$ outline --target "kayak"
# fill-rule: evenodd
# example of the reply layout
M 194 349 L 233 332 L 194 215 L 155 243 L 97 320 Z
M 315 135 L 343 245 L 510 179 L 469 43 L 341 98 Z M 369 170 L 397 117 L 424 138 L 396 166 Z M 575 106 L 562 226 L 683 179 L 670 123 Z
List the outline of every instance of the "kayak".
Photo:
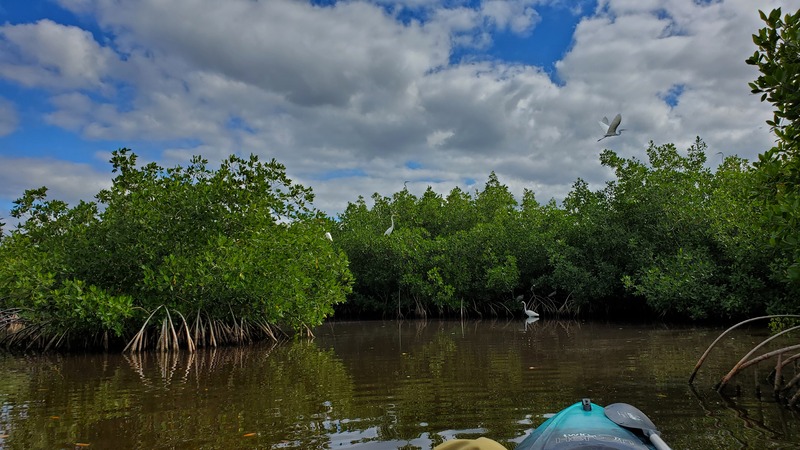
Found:
M 656 448 L 651 444 L 650 440 L 641 433 L 635 433 L 627 428 L 621 426 L 608 418 L 604 407 L 594 404 L 587 398 L 562 410 L 547 420 L 516 446 L 515 450 L 560 450 L 583 449 L 636 450 L 652 450 Z

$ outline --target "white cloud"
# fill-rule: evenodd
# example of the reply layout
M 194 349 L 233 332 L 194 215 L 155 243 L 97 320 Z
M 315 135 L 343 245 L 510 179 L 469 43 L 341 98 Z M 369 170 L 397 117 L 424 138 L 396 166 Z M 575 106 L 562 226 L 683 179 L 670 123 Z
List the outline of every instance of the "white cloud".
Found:
M 47 19 L 43 19 L 33 24 L 5 25 L 0 26 L 0 75 L 25 86 L 64 89 L 106 89 L 104 79 L 107 77 L 116 57 L 111 49 L 103 47 L 97 44 L 90 33 L 74 26 L 64 26 Z
M 586 86 L 593 91 L 588 94 L 595 110 L 602 109 L 603 102 L 608 115 L 621 112 L 628 129 L 645 138 L 687 145 L 698 135 L 706 139 L 709 144 L 752 159 L 768 145 L 769 137 L 765 129 L 757 130 L 767 117 L 768 107 L 749 94 L 748 82 L 756 78 L 757 71 L 743 62 L 755 50 L 750 35 L 762 26 L 755 6 L 746 1 L 726 1 L 704 5 L 689 1 L 672 2 L 666 1 L 635 2 L 611 0 L 598 8 L 604 13 L 580 22 L 576 30 L 573 50 L 557 65 L 559 73 L 566 82 L 565 92 L 575 85 Z M 682 86 L 683 91 L 674 109 L 663 103 L 663 94 L 677 85 Z M 748 139 L 734 138 L 743 127 L 754 131 Z M 770 9 L 766 2 L 760 8 Z
M 126 52 L 144 48 L 156 58 L 163 56 L 184 62 L 190 69 L 212 72 L 285 97 L 289 102 L 302 106 L 344 106 L 360 94 L 403 89 L 411 79 L 420 76 L 431 67 L 445 63 L 449 51 L 448 42 L 426 32 L 416 25 L 402 26 L 380 8 L 361 2 L 346 2 L 325 8 L 314 7 L 307 3 L 285 0 L 258 2 L 235 0 L 220 2 L 212 0 L 175 0 L 168 2 L 119 2 L 108 0 L 95 0 L 94 7 L 100 23 L 117 33 L 117 44 Z
M 26 190 L 46 186 L 49 198 L 61 200 L 73 205 L 77 204 L 81 200 L 92 201 L 94 197 L 100 190 L 111 186 L 111 174 L 110 169 L 105 173 L 98 172 L 88 164 L 67 162 L 62 160 L 50 159 L 0 156 L 0 177 L 3 181 L 0 185 L 0 198 L 9 201 L 22 197 Z
M 500 29 L 508 28 L 513 32 L 519 34 L 523 34 L 531 31 L 534 26 L 539 22 L 540 18 L 534 7 L 535 1 L 515 1 L 493 0 L 487 0 L 482 3 L 481 10 L 484 16 Z
M 611 176 L 598 162 L 598 153 L 607 146 L 626 156 L 642 157 L 649 140 L 686 147 L 699 135 L 716 151 L 753 158 L 773 142 L 763 124 L 770 108 L 749 93 L 747 85 L 757 73 L 743 62 L 754 50 L 750 35 L 762 26 L 756 8 L 770 9 L 777 1 L 726 0 L 703 5 L 691 0 L 605 1 L 578 23 L 570 50 L 556 66 L 558 85 L 541 68 L 498 61 L 449 63 L 450 56 L 459 45 L 487 48 L 495 31 L 527 34 L 540 22 L 536 1 L 484 2 L 479 8 L 445 1 L 341 2 L 331 7 L 315 7 L 298 1 L 189 0 L 121 2 L 110 0 L 59 0 L 63 6 L 95 20 L 108 37 L 102 46 L 86 31 L 48 21 L 1 27 L 0 77 L 28 86 L 55 89 L 45 121 L 89 139 L 162 143 L 161 164 L 186 163 L 188 155 L 201 153 L 213 161 L 235 152 L 274 157 L 287 166 L 291 178 L 315 189 L 318 207 L 336 214 L 359 195 L 398 192 L 406 179 L 412 192 L 421 195 L 429 184 L 442 194 L 473 179 L 480 188 L 492 169 L 519 196 L 524 188 L 533 189 L 540 201 L 563 197 L 578 176 L 598 187 Z M 623 113 L 624 135 L 598 143 L 600 117 Z M 80 179 L 65 179 L 55 188 L 71 194 L 81 191 Z M 402 7 L 421 11 L 419 20 L 398 20 Z M 674 107 L 663 100 L 669 91 L 680 92 Z M 328 178 L 326 173 L 349 170 L 353 177 Z M 19 180 L 48 180 L 44 171 Z

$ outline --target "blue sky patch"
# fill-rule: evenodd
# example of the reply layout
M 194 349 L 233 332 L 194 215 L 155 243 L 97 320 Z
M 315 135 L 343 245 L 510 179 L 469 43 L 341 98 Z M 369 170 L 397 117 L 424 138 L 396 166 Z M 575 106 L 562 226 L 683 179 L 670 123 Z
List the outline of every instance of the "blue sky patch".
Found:
M 568 6 L 563 4 L 547 5 L 537 5 L 536 9 L 539 16 L 539 21 L 528 34 L 515 33 L 507 29 L 493 33 L 491 46 L 487 49 L 481 49 L 458 47 L 454 49 L 450 59 L 452 65 L 464 60 L 486 59 L 489 54 L 493 60 L 539 67 L 548 74 L 554 83 L 561 85 L 562 81 L 557 76 L 555 64 L 562 59 L 571 48 L 575 27 L 585 15 L 592 13 L 596 5 L 596 0 L 578 2 L 570 2 Z
M 325 181 L 336 179 L 349 178 L 359 177 L 363 177 L 367 176 L 366 172 L 362 169 L 358 168 L 351 168 L 347 169 L 338 169 L 324 172 L 313 178 L 320 180 Z
M 226 127 L 231 130 L 239 130 L 244 131 L 251 134 L 256 131 L 248 124 L 246 120 L 241 117 L 237 116 L 230 116 L 226 124 Z
M 685 89 L 685 84 L 677 84 L 672 86 L 671 86 L 669 90 L 661 97 L 667 105 L 673 108 L 677 105 L 679 101 L 681 96 Z

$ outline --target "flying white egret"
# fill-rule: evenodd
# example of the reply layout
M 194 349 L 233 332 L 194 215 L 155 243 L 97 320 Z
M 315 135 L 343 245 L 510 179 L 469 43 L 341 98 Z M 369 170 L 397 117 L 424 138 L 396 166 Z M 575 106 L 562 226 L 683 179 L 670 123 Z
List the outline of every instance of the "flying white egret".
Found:
M 598 142 L 607 137 L 619 136 L 624 129 L 617 130 L 621 122 L 621 114 L 617 114 L 611 122 L 610 124 L 607 117 L 603 117 L 602 121 L 599 122 L 601 127 L 604 131 L 605 135 L 598 140 Z
M 394 221 L 393 223 L 394 214 L 392 214 L 391 217 L 391 225 L 384 233 L 385 236 L 389 236 L 393 231 L 394 227 Z
M 326 231 L 324 235 L 326 239 L 331 240 L 329 241 L 333 241 L 332 237 L 330 233 Z

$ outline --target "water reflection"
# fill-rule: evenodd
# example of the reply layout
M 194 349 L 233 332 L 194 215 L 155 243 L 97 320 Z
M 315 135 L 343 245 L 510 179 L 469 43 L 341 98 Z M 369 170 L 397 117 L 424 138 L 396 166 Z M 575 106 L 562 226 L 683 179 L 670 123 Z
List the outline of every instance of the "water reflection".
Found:
M 530 317 L 526 319 L 524 323 L 524 330 L 522 331 L 527 331 L 529 326 L 529 325 L 533 324 L 539 320 L 539 318 L 538 317 L 534 318 L 530 318 Z
M 657 424 L 672 448 L 793 448 L 800 435 L 797 415 L 742 390 L 742 395 L 731 400 L 710 389 L 714 374 L 723 373 L 758 337 L 741 332 L 722 345 L 721 358 L 706 363 L 694 389 L 685 382 L 697 358 L 719 330 L 632 326 L 547 320 L 444 322 L 429 321 L 329 323 L 315 331 L 316 341 L 201 351 L 195 354 L 89 355 L 26 357 L 0 356 L 0 447 L 9 449 L 46 448 L 72 448 L 77 444 L 90 444 L 92 448 L 142 448 L 429 449 L 446 439 L 486 435 L 511 448 L 550 414 L 586 396 L 598 403 L 626 402 L 641 408 Z

